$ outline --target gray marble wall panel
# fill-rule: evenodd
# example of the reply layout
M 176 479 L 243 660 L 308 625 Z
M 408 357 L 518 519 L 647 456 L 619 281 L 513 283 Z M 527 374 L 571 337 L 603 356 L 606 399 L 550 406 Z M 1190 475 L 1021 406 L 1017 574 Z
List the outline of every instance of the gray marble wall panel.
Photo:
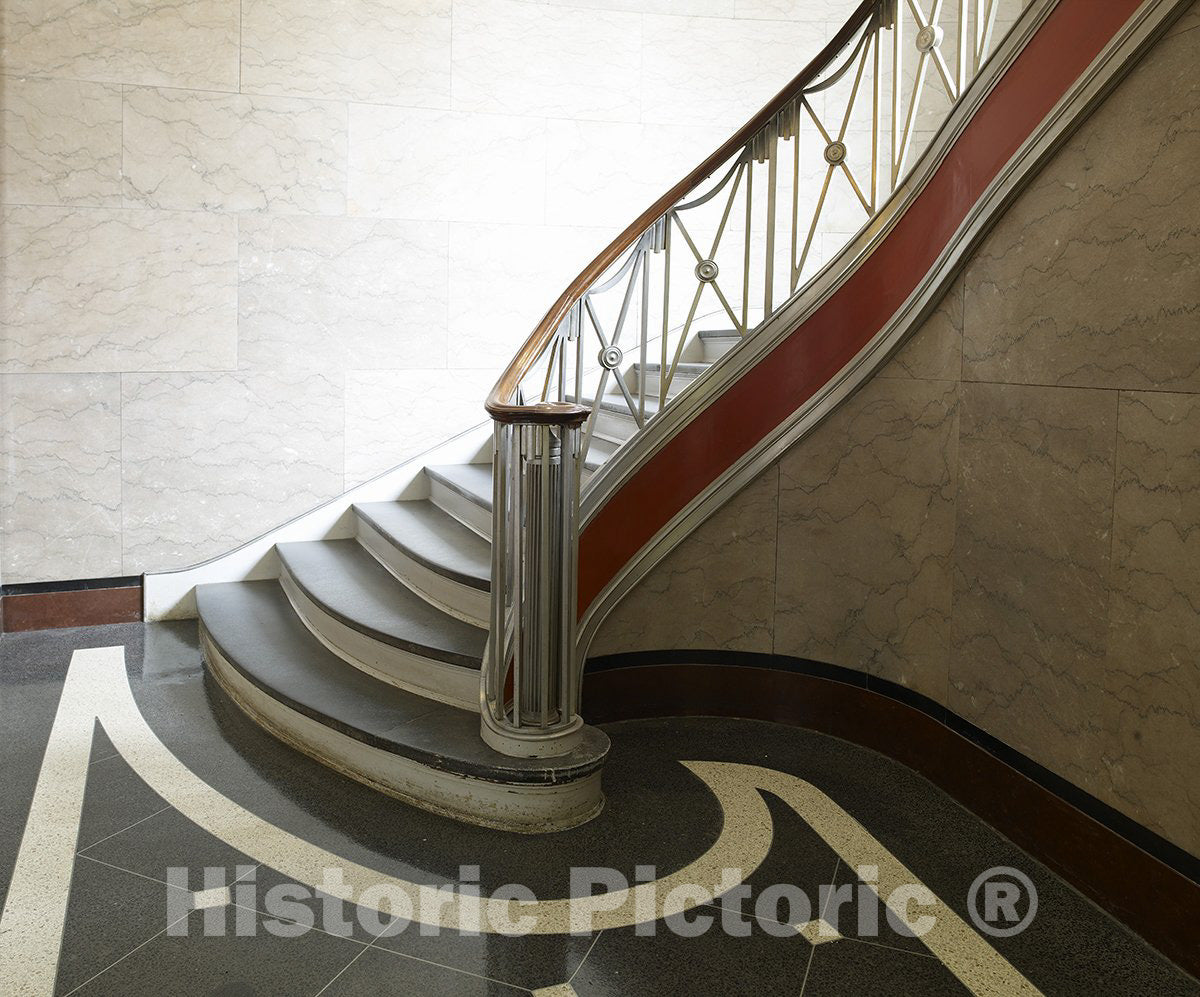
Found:
M 797 444 L 780 462 L 780 506 L 775 651 L 864 670 L 908 686 L 936 699 L 945 698 L 949 657 L 957 444 L 957 385 L 952 382 L 877 377 L 836 412 L 822 431 Z
M 210 214 L 108 209 L 76 210 L 58 207 L 10 207 L 3 210 L 3 273 L 0 277 L 0 333 L 0 369 L 9 372 L 168 370 L 221 369 L 236 365 L 237 234 L 235 218 Z
M 1107 656 L 1107 684 L 1113 736 L 1108 748 L 1115 801 L 1139 820 L 1200 855 L 1200 649 L 1197 638 L 1200 627 L 1200 394 L 1122 392 L 1119 406 L 1113 537 L 1113 576 Z
M 593 655 L 648 649 L 726 648 L 735 650 L 769 652 L 773 642 L 779 484 L 779 471 L 774 466 L 741 492 L 735 500 L 720 510 L 656 567 L 606 619 L 589 652 Z
M 961 275 L 949 289 L 935 310 L 912 337 L 904 343 L 878 375 L 886 378 L 897 377 L 956 381 L 960 379 L 963 348 L 963 303 L 965 283 Z
M 0 201 L 19 204 L 63 204 L 120 207 L 121 203 L 121 88 L 115 85 L 64 80 L 25 78 L 0 78 L 0 134 L 5 139 L 0 147 Z
M 340 493 L 343 485 L 343 383 L 341 375 L 310 371 L 262 373 L 166 374 L 127 374 L 122 377 L 122 533 L 125 568 L 152 571 L 189 565 L 222 553 Z
M 953 622 L 955 657 L 948 703 L 954 711 L 1094 792 L 1098 783 L 1108 613 L 1116 395 L 1110 391 L 964 383 L 963 387 Z
M 967 282 L 964 376 L 970 379 L 1023 383 L 1200 391 L 1200 356 L 1196 332 L 1200 322 L 1200 161 L 1200 80 L 1195 71 L 1197 52 L 1195 29 L 1168 36 L 1056 156 L 990 235 L 973 258 Z
M 45 577 L 80 578 L 121 575 L 121 439 L 120 376 L 113 374 L 39 374 L 35 375 L 0 375 L 0 458 L 6 479 L 21 485 L 0 490 L 0 529 L 4 537 L 4 583 L 17 583 Z
M 774 650 L 843 664 L 910 685 L 1183 847 L 1200 856 L 1200 399 L 1197 309 L 1200 293 L 1197 115 L 1200 8 L 1197 3 L 1046 168 L 982 244 L 932 316 L 868 386 L 777 463 L 780 479 Z M 701 646 L 671 641 L 702 633 L 708 605 L 678 597 L 670 582 L 707 547 L 689 537 L 604 623 L 594 651 Z M 740 495 L 718 513 L 734 522 L 749 501 Z M 766 627 L 754 607 L 742 609 L 746 627 Z M 956 398 L 957 426 L 928 417 L 951 409 Z M 753 0 L 755 9 L 772 9 L 791 0 Z M 737 646 L 718 633 L 708 647 Z

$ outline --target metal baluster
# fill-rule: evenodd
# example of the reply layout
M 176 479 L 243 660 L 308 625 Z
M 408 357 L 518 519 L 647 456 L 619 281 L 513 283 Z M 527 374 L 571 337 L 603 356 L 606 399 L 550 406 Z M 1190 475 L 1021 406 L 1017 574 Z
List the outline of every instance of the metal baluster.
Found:
M 899 132 L 902 103 L 902 79 L 903 57 L 902 51 L 903 19 L 898 0 L 892 0 L 893 8 L 892 106 L 890 123 L 891 131 L 890 155 L 891 163 L 891 190 L 895 190 L 899 176 L 901 157 L 900 149 L 901 137 Z
M 881 119 L 880 108 L 882 92 L 881 59 L 883 4 L 881 4 L 872 27 L 873 37 L 871 42 L 873 63 L 872 86 L 871 183 L 871 204 L 872 212 L 878 211 L 880 206 L 880 191 L 879 186 L 880 176 L 879 163 L 881 140 Z
M 764 320 L 773 313 L 773 289 L 775 262 L 775 227 L 776 197 L 778 181 L 777 157 L 779 124 L 777 118 L 768 125 L 769 131 L 767 135 L 768 148 L 767 211 L 765 241 L 764 306 Z
M 799 272 L 794 265 L 797 256 L 799 229 L 799 195 L 801 184 L 801 126 L 800 103 L 797 99 L 792 105 L 793 125 L 793 184 L 791 234 L 791 248 L 789 256 L 789 291 L 794 294 L 799 280 Z
M 957 96 L 962 94 L 967 84 L 968 78 L 968 12 L 967 0 L 959 0 L 958 9 L 958 17 L 957 62 L 956 66 L 957 74 Z
M 641 252 L 641 262 L 640 267 L 642 296 L 640 330 L 639 341 L 640 369 L 644 378 L 647 367 L 649 308 L 649 282 L 650 278 L 649 269 L 650 263 L 649 248 L 644 248 Z M 646 397 L 645 384 L 639 385 L 639 424 L 645 425 L 645 401 Z
M 751 249 L 753 194 L 753 170 L 754 164 L 753 149 L 747 158 L 746 179 L 746 197 L 744 243 L 744 256 L 741 333 L 744 337 L 748 324 L 748 307 L 750 295 Z M 686 337 L 687 332 L 686 327 L 682 336 Z M 693 304 L 693 313 L 696 308 Z
M 671 260 L 671 237 L 673 213 L 668 213 L 665 219 L 664 248 L 663 310 L 662 331 L 660 343 L 661 353 L 659 387 L 659 412 L 665 407 L 666 394 L 665 381 L 665 373 L 667 369 L 669 325 L 670 286 L 672 277 Z

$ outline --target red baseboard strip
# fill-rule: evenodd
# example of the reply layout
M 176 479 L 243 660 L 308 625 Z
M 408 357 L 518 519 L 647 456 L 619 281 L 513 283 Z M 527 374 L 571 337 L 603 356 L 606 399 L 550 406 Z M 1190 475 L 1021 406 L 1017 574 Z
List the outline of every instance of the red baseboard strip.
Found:
M 142 585 L 140 584 L 101 588 L 77 588 L 65 590 L 10 594 L 2 597 L 3 633 L 136 622 L 142 621 Z

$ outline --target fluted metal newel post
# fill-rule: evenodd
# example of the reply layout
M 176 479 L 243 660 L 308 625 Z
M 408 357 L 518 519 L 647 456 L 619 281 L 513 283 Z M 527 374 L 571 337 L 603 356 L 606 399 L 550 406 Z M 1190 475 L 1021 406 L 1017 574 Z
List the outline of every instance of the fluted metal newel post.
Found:
M 576 651 L 579 466 L 581 427 L 589 410 L 570 404 L 548 403 L 524 407 L 520 413 L 494 418 L 494 484 L 490 636 L 481 679 L 482 737 L 496 750 L 519 757 L 544 757 L 567 753 L 578 743 L 583 725 L 578 713 L 579 686 Z

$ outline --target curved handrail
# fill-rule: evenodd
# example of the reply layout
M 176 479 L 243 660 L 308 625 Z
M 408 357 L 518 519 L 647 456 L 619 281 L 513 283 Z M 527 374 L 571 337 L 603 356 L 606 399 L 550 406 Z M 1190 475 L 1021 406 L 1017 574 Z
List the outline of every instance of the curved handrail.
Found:
M 481 676 L 481 734 L 491 746 L 514 755 L 568 754 L 580 740 L 578 644 L 580 494 L 594 439 L 611 453 L 654 425 L 674 395 L 697 397 L 679 382 L 701 383 L 707 364 L 692 362 L 708 351 L 696 326 L 701 299 L 713 297 L 733 329 L 708 333 L 724 338 L 756 335 L 808 286 L 804 278 L 823 253 L 826 233 L 815 239 L 835 176 L 846 184 L 842 194 L 856 217 L 873 226 L 900 189 L 917 131 L 924 136 L 929 123 L 920 113 L 922 95 L 940 85 L 952 109 L 987 59 L 1000 0 L 949 0 L 958 17 L 941 19 L 948 0 L 862 0 L 848 21 L 798 76 L 717 150 L 646 210 L 577 277 L 549 310 L 495 385 L 485 405 L 495 424 L 490 641 Z M 801 145 L 821 150 L 815 164 L 825 180 L 810 185 L 802 169 Z M 915 27 L 916 63 L 906 68 L 905 22 Z M 596 337 L 598 367 L 587 366 L 584 342 Z M 884 74 L 883 37 L 890 32 L 889 72 Z M 854 117 L 870 102 L 869 125 Z M 834 87 L 848 81 L 844 106 Z
M 563 292 L 515 355 L 489 394 L 485 406 L 493 420 L 500 423 L 520 422 L 538 424 L 580 423 L 590 415 L 590 408 L 576 403 L 544 402 L 526 405 L 515 402 L 520 384 L 550 347 L 561 326 L 580 298 L 677 203 L 712 175 L 714 171 L 745 146 L 827 69 L 837 54 L 892 0 L 863 0 L 847 22 L 814 59 L 765 106 L 716 150 L 640 215 L 581 272 Z

